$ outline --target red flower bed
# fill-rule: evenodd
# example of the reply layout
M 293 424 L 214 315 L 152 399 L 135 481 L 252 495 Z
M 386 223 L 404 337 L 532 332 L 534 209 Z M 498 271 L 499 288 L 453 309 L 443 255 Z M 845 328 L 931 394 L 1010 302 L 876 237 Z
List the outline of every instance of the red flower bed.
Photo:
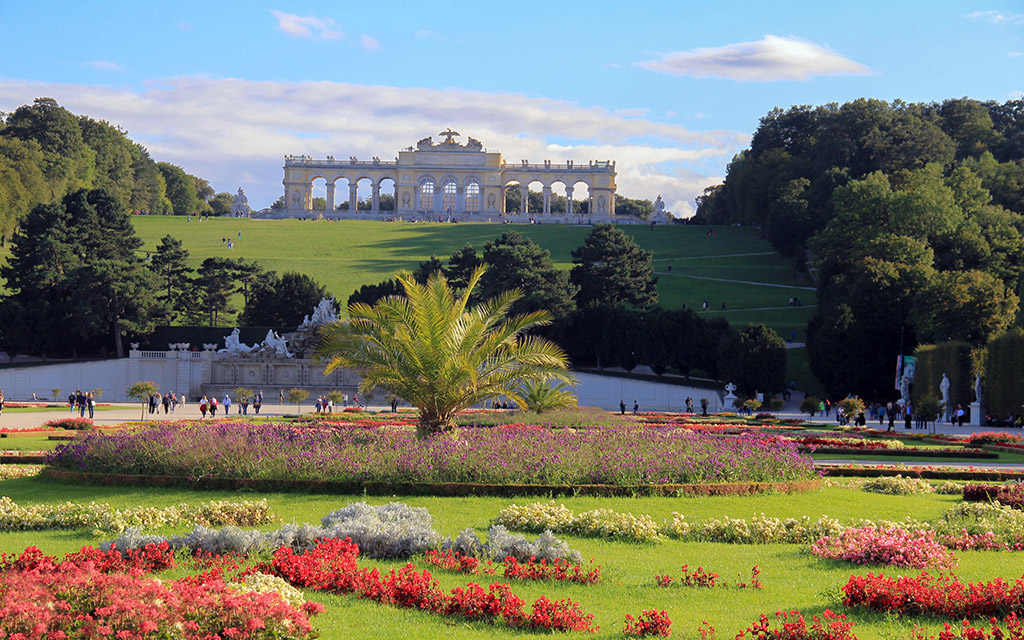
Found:
M 826 536 L 811 545 L 812 554 L 823 558 L 853 562 L 860 564 L 883 564 L 903 567 L 922 568 L 929 567 L 950 568 L 956 565 L 956 557 L 936 538 L 933 531 L 914 531 L 868 526 L 859 528 L 849 527 L 837 536 Z
M 627 614 L 625 617 L 625 625 L 623 631 L 625 635 L 630 636 L 644 637 L 651 636 L 667 636 L 671 635 L 671 621 L 664 610 L 660 611 L 651 609 L 643 611 L 637 618 Z
M 439 567 L 446 570 L 458 573 L 475 574 L 481 573 L 494 574 L 495 570 L 490 567 L 490 562 L 485 566 L 481 566 L 480 562 L 477 558 L 469 556 L 464 556 L 458 553 L 449 550 L 443 552 L 436 550 L 431 550 L 426 552 L 424 560 L 428 563 Z
M 597 566 L 589 570 L 581 564 L 573 563 L 560 558 L 550 562 L 543 560 L 537 561 L 533 556 L 528 562 L 520 563 L 514 557 L 510 556 L 505 558 L 504 578 L 509 578 L 529 580 L 551 580 L 584 584 L 593 584 L 601 581 L 601 567 Z
M 861 606 L 880 611 L 892 611 L 902 615 L 915 615 L 928 614 L 955 619 L 1024 613 L 1024 579 L 1018 579 L 1012 584 L 999 578 L 990 582 L 962 583 L 954 575 L 933 576 L 923 571 L 920 576 L 891 578 L 870 573 L 865 576 L 852 576 L 842 590 L 844 594 L 843 604 L 847 606 Z
M 761 615 L 760 620 L 736 636 L 736 640 L 741 640 L 748 635 L 753 640 L 858 640 L 851 630 L 854 624 L 843 615 L 834 613 L 826 608 L 821 618 L 813 615 L 809 626 L 800 611 L 776 612 L 776 621 L 780 625 L 773 628 L 771 619 L 765 614 Z
M 719 574 L 707 572 L 700 565 L 695 572 L 690 572 L 688 565 L 683 565 L 681 569 L 682 575 L 679 581 L 680 586 L 706 588 L 718 586 L 725 587 L 729 586 L 727 582 L 718 582 Z M 761 571 L 757 564 L 752 569 L 750 582 L 746 583 L 740 579 L 735 584 L 735 588 L 764 588 L 759 579 Z M 662 587 L 669 587 L 674 583 L 674 579 L 667 575 L 660 574 L 655 576 L 656 585 Z
M 968 502 L 975 501 L 987 502 L 992 501 L 998 501 L 1005 505 L 1024 510 L 1024 484 L 1016 483 L 1011 485 L 971 484 L 965 485 L 963 491 L 963 499 Z
M 958 630 L 946 622 L 943 632 L 938 635 L 938 640 L 1024 640 L 1024 625 L 1016 615 L 1011 613 L 1005 620 L 1006 630 L 1001 629 L 996 618 L 989 618 L 989 628 L 983 626 L 975 627 L 967 620 L 962 621 L 962 627 Z M 925 636 L 921 629 L 916 628 L 910 640 L 936 640 L 935 636 Z
M 1014 445 L 1020 445 L 1024 444 L 1024 437 L 1014 434 L 999 432 L 979 432 L 970 435 L 968 440 L 972 446 L 981 446 L 987 444 L 993 444 L 1001 446 Z
M 294 638 L 310 638 L 313 632 L 308 616 L 324 611 L 323 605 L 308 602 L 301 611 L 288 604 L 276 593 L 241 593 L 230 588 L 220 579 L 163 581 L 145 577 L 139 567 L 130 567 L 128 573 L 117 573 L 121 562 L 159 564 L 168 558 L 166 551 L 155 547 L 128 560 L 119 553 L 84 549 L 60 562 L 32 547 L 17 556 L 2 556 L 0 603 L 0 637 L 19 638 L 23 640 L 110 637 L 132 640 L 150 637 L 172 637 L 196 640 L 217 637 L 240 639 L 280 638 L 285 630 Z
M 343 540 L 321 540 L 314 549 L 298 554 L 285 546 L 276 551 L 267 571 L 285 579 L 293 585 L 338 593 L 354 593 L 380 603 L 425 610 L 444 615 L 455 615 L 494 623 L 502 621 L 509 626 L 562 631 L 597 631 L 591 624 L 594 616 L 582 613 L 578 604 L 569 599 L 553 602 L 542 596 L 534 603 L 530 615 L 523 612 L 523 601 L 512 593 L 508 585 L 497 583 L 490 585 L 487 591 L 475 583 L 444 593 L 428 570 L 418 571 L 411 563 L 382 577 L 378 570 L 359 569 L 357 565 L 358 547 L 349 539 Z

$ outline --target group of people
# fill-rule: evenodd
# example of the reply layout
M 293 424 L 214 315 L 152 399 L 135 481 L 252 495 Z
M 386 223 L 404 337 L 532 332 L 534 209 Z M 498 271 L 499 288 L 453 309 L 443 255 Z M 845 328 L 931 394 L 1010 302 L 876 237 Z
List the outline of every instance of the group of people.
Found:
M 179 395 L 172 391 L 164 394 L 156 393 L 151 395 L 148 400 L 149 414 L 159 413 L 161 405 L 165 414 L 176 411 L 175 410 L 179 404 L 184 406 L 185 402 L 185 393 Z
M 212 395 L 208 397 L 204 394 L 199 402 L 199 407 L 202 418 L 206 418 L 208 412 L 211 418 L 216 418 L 217 411 L 222 407 L 224 416 L 229 415 L 232 403 L 231 395 L 226 393 L 221 401 L 218 401 L 217 397 Z M 251 399 L 251 403 L 255 414 L 259 415 L 263 402 L 263 390 L 258 390 Z M 238 415 L 248 415 L 248 409 L 250 405 L 250 398 L 247 396 L 243 396 L 238 399 L 237 406 Z
M 84 417 L 87 410 L 89 419 L 94 418 L 95 404 L 94 392 L 84 392 L 80 389 L 76 389 L 76 391 L 68 396 L 68 401 L 70 412 L 73 415 L 77 408 L 80 417 Z

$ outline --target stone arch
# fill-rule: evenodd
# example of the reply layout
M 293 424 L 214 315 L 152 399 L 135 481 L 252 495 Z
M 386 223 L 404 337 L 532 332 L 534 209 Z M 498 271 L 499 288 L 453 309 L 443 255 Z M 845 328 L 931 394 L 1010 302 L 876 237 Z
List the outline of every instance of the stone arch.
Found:
M 440 184 L 440 211 L 448 213 L 454 213 L 458 211 L 459 207 L 459 196 L 460 186 L 456 176 L 447 175 L 442 177 Z
M 590 183 L 586 178 L 579 176 L 574 176 L 571 183 L 567 184 L 567 216 L 571 215 L 584 216 L 589 215 L 593 210 L 593 190 Z M 573 203 L 569 202 L 568 195 L 572 196 Z

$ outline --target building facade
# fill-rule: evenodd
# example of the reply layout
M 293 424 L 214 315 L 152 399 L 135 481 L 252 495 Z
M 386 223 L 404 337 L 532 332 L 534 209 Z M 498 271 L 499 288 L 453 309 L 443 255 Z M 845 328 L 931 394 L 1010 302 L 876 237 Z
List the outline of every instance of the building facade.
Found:
M 591 161 L 586 164 L 544 162 L 536 165 L 523 160 L 519 163 L 508 163 L 499 152 L 486 151 L 478 140 L 470 138 L 463 144 L 454 141 L 459 134 L 449 129 L 441 134 L 445 139 L 437 144 L 429 137 L 400 152 L 395 161 L 383 161 L 376 157 L 368 162 L 352 157 L 346 162 L 329 156 L 324 161 L 305 156 L 285 156 L 284 209 L 271 213 L 275 217 L 309 217 L 322 213 L 328 216 L 387 213 L 406 218 L 449 216 L 462 220 L 491 219 L 507 216 L 574 220 L 581 214 L 595 222 L 615 220 L 615 163 L 611 161 Z M 323 179 L 326 187 L 326 211 L 313 211 L 314 184 Z M 529 210 L 528 188 L 531 183 L 540 183 L 544 204 L 536 211 Z M 564 211 L 552 212 L 552 188 L 559 182 L 564 189 L 567 204 Z M 365 180 L 370 183 L 370 211 L 358 211 L 358 185 Z M 521 204 L 518 211 L 506 211 L 506 189 L 519 189 Z M 394 208 L 382 211 L 381 194 L 389 181 L 393 187 Z M 574 198 L 586 201 L 586 211 L 575 211 Z M 347 210 L 337 211 L 338 202 L 348 202 Z M 347 187 L 348 193 L 337 194 L 338 186 Z

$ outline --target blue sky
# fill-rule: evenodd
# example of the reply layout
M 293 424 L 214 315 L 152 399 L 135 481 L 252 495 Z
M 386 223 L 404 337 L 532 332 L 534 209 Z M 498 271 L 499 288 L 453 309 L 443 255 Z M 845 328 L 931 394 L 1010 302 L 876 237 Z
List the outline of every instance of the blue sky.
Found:
M 1024 2 L 771 2 L 403 2 L 84 2 L 0 0 L 0 111 L 10 111 L 38 96 L 51 96 L 72 111 L 121 125 L 158 160 L 167 160 L 209 180 L 219 192 L 243 187 L 256 207 L 268 206 L 281 192 L 283 154 L 391 159 L 400 149 L 450 126 L 513 161 L 616 159 L 620 194 L 653 199 L 660 192 L 676 215 L 687 215 L 702 189 L 721 180 L 730 159 L 746 145 L 760 118 L 773 107 L 848 101 L 861 97 L 929 102 L 957 96 L 1004 102 L 1024 93 Z

